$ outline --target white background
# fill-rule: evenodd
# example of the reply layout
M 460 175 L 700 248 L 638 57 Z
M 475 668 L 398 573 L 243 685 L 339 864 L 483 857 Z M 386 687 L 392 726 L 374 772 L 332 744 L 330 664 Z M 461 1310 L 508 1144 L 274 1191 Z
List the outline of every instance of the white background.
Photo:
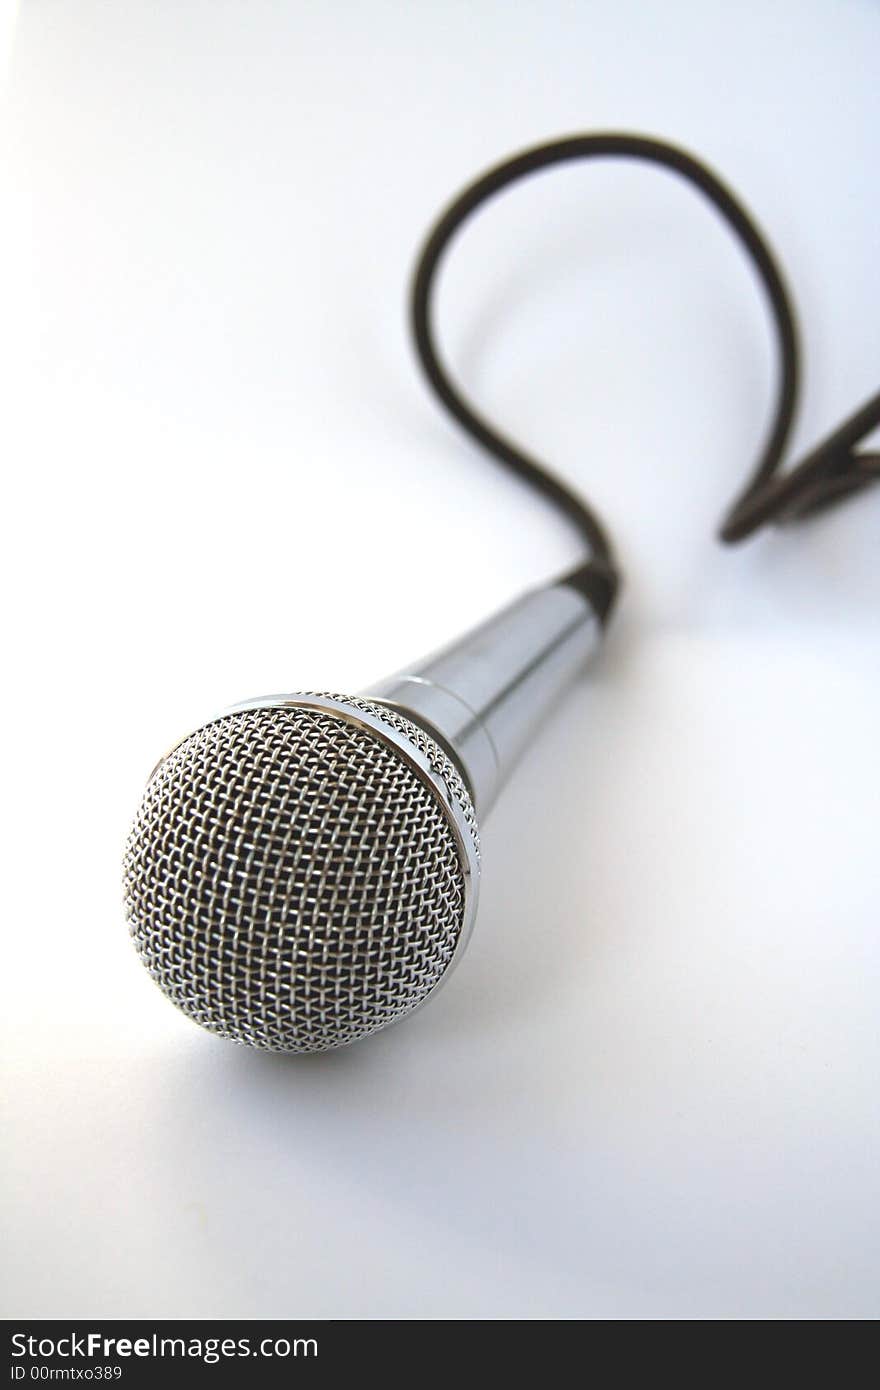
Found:
M 877 278 L 880 7 L 870 0 L 537 4 L 458 0 L 67 2 L 21 7 L 3 110 L 4 848 L 6 1316 L 864 1318 L 879 1313 L 878 1032 L 880 981 L 880 494 L 817 521 L 725 552 L 711 531 L 752 464 L 770 413 L 774 364 L 766 318 L 747 264 L 711 211 L 669 174 L 628 166 L 572 167 L 524 185 L 484 214 L 459 243 L 443 283 L 443 342 L 475 399 L 597 501 L 612 525 L 629 580 L 603 655 L 556 714 L 486 826 L 479 929 L 457 976 L 419 1016 L 363 1045 L 315 1060 L 261 1056 L 203 1035 L 160 996 L 131 951 L 120 908 L 120 848 L 148 771 L 168 743 L 232 701 L 280 688 L 356 688 L 428 650 L 577 556 L 569 529 L 471 447 L 428 399 L 409 353 L 404 314 L 407 275 L 428 222 L 469 177 L 522 146 L 574 130 L 635 128 L 679 141 L 711 161 L 751 207 L 778 250 L 802 311 L 807 377 L 795 448 L 802 451 L 880 386 L 880 285 Z

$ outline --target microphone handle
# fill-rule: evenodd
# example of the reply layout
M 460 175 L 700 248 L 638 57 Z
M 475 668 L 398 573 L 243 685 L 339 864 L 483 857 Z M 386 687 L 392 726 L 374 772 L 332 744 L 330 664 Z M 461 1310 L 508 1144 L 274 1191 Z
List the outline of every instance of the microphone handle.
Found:
M 510 769 L 559 694 L 586 663 L 600 643 L 603 626 L 594 601 L 570 578 L 530 591 L 449 646 L 361 693 L 368 698 L 394 707 L 427 729 L 450 752 L 468 782 L 479 816 L 491 807 Z

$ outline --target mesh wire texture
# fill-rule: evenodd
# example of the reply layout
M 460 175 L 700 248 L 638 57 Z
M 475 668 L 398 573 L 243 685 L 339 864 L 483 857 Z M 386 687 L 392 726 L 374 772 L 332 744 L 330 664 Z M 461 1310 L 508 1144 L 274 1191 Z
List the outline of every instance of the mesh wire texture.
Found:
M 254 708 L 227 715 L 191 734 L 160 765 L 147 787 L 127 844 L 124 870 L 126 914 L 137 951 L 160 988 L 190 1017 L 215 1034 L 261 1048 L 290 1052 L 318 1051 L 347 1044 L 391 1023 L 417 1006 L 440 980 L 455 950 L 464 923 L 466 883 L 462 854 L 441 795 L 416 773 L 402 753 L 373 733 L 327 710 L 295 706 Z M 371 713 L 419 747 L 458 800 L 478 852 L 473 808 L 459 773 L 433 739 L 397 713 L 361 700 L 345 699 L 352 710 Z

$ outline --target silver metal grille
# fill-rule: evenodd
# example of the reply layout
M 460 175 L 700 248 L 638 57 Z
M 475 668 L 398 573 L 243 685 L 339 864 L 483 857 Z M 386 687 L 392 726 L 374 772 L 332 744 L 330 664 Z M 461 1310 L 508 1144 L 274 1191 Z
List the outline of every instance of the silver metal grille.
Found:
M 388 727 L 404 735 L 428 760 L 433 770 L 441 776 L 458 804 L 467 827 L 473 849 L 478 862 L 480 857 L 480 844 L 476 815 L 469 791 L 457 767 L 435 740 L 431 738 L 423 728 L 405 717 L 396 709 L 384 704 L 356 697 L 329 694 L 324 697 L 341 702 L 352 709 L 373 715 Z
M 126 914 L 137 949 L 156 982 L 185 1013 L 215 1034 L 271 1050 L 301 1052 L 341 1046 L 385 1026 L 417 1006 L 439 981 L 450 963 L 464 923 L 466 883 L 461 849 L 440 790 L 421 777 L 398 748 L 333 712 L 297 705 L 260 707 L 230 714 L 194 732 L 164 760 L 149 783 L 127 844 L 125 860 Z M 437 744 L 403 717 L 367 702 L 349 700 L 352 709 L 369 710 L 419 748 L 453 793 L 477 844 L 473 810 L 460 776 Z

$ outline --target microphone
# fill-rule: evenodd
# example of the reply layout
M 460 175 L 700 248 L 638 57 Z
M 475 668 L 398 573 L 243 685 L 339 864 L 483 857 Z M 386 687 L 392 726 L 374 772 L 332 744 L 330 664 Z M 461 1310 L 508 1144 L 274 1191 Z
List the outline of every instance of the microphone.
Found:
M 183 739 L 153 771 L 127 843 L 124 869 L 126 913 L 134 943 L 150 974 L 173 1002 L 210 1032 L 257 1047 L 284 1052 L 312 1052 L 351 1044 L 418 1008 L 448 974 L 467 944 L 476 911 L 480 868 L 477 816 L 488 812 L 512 764 L 559 691 L 594 652 L 615 599 L 619 575 L 609 534 L 593 507 L 473 408 L 438 354 L 431 308 L 438 269 L 463 224 L 488 201 L 524 177 L 573 159 L 635 158 L 674 172 L 704 195 L 744 247 L 767 297 L 779 350 L 779 374 L 773 423 L 751 476 L 727 513 L 719 535 L 727 543 L 739 542 L 765 524 L 798 521 L 880 483 L 880 454 L 862 447 L 880 421 L 879 392 L 793 467 L 780 471 L 797 401 L 799 361 L 795 314 L 775 258 L 751 217 L 715 174 L 686 151 L 648 137 L 613 132 L 569 136 L 526 150 L 485 172 L 454 200 L 433 227 L 417 263 L 410 303 L 414 344 L 426 378 L 444 408 L 488 454 L 542 495 L 573 523 L 590 557 L 577 570 L 521 598 L 453 645 L 355 697 L 327 694 L 292 694 L 249 701 L 208 722 Z
M 491 807 L 507 774 L 551 704 L 597 648 L 614 589 L 601 567 L 587 565 L 558 582 L 528 593 L 455 643 L 355 697 L 321 694 L 271 696 L 245 702 L 193 731 L 162 758 L 147 785 L 127 843 L 124 863 L 125 909 L 134 945 L 155 982 L 182 1011 L 215 1035 L 278 1052 L 315 1052 L 352 1043 L 402 1018 L 423 1003 L 457 963 L 468 941 L 476 911 L 481 866 L 477 819 Z

